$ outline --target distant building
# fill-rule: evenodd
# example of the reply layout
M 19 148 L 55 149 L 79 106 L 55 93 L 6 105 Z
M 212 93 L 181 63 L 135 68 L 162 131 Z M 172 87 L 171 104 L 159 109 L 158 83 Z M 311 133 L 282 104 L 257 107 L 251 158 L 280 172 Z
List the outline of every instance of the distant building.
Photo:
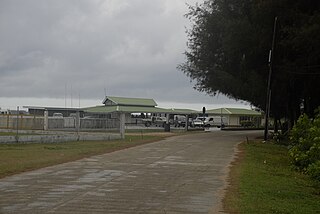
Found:
M 71 113 L 72 114 L 75 114 L 76 112 L 80 112 L 80 115 L 82 118 L 83 114 L 83 110 L 78 108 L 70 108 L 54 107 L 50 107 L 32 106 L 24 106 L 24 108 L 27 108 L 29 113 L 29 114 L 34 115 L 43 116 L 45 111 L 48 111 L 48 116 L 52 117 L 54 113 L 62 113 L 63 117 L 69 117 Z
M 7 109 L 5 110 L 0 108 L 0 114 L 6 114 L 17 115 L 18 114 L 18 110 L 13 110 Z M 24 110 L 19 110 L 19 114 L 27 114 L 28 112 Z
M 209 110 L 208 109 L 206 113 L 211 116 L 222 116 L 227 118 L 228 125 L 231 126 L 253 126 L 260 127 L 262 122 L 262 113 L 254 110 L 237 108 L 219 108 L 217 109 L 213 109 Z

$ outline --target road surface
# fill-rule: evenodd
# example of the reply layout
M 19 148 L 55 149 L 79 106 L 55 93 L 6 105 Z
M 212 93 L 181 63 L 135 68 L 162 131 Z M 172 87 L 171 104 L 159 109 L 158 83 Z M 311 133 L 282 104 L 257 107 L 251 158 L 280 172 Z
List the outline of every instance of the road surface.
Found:
M 165 140 L 119 151 L 45 168 L 0 179 L 0 213 L 4 214 L 9 213 L 70 213 L 74 214 L 89 213 L 168 213 L 172 214 L 179 213 L 183 214 L 194 213 L 223 213 L 221 206 L 221 201 L 226 183 L 225 179 L 228 171 L 228 166 L 234 157 L 236 145 L 240 142 L 245 140 L 247 135 L 251 139 L 255 136 L 263 134 L 259 131 L 218 131 L 171 137 Z

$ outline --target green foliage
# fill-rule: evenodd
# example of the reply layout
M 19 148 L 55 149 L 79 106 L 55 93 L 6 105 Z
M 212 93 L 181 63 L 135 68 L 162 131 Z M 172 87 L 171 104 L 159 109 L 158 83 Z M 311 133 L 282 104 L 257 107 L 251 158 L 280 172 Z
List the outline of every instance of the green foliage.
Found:
M 314 163 L 309 165 L 307 171 L 308 174 L 314 179 L 320 181 L 320 161 L 318 161 Z
M 288 134 L 287 132 L 284 132 L 280 131 L 282 132 L 277 132 L 273 134 L 272 138 L 275 143 L 279 145 L 289 146 L 287 145 L 289 145 Z
M 268 62 L 269 51 L 271 47 L 274 18 L 278 16 L 275 50 L 273 57 L 273 70 L 271 88 L 272 92 L 271 109 L 271 114 L 277 118 L 286 117 L 295 120 L 300 113 L 299 105 L 304 101 L 305 107 L 305 112 L 312 116 L 314 108 L 320 104 L 319 96 L 320 92 L 318 85 L 320 81 L 319 69 L 320 53 L 320 1 L 298 0 L 294 1 L 282 0 L 273 1 L 245 0 L 205 0 L 203 4 L 190 7 L 190 12 L 186 15 L 193 25 L 191 29 L 187 31 L 188 35 L 188 48 L 185 53 L 187 61 L 178 68 L 196 82 L 195 88 L 200 91 L 204 91 L 210 94 L 222 93 L 232 98 L 245 100 L 260 108 L 265 109 L 265 95 L 269 69 Z
M 305 114 L 301 116 L 300 117 L 295 125 L 291 131 L 290 136 L 291 134 L 290 139 L 292 144 L 295 145 L 299 144 L 299 142 L 305 138 L 307 138 L 309 134 L 309 130 L 311 127 L 311 125 L 309 117 Z
M 302 115 L 297 122 L 293 128 L 290 134 L 290 142 L 293 147 L 289 150 L 289 154 L 291 158 L 292 163 L 296 169 L 310 175 L 314 178 L 320 181 L 320 113 L 318 113 L 312 121 L 307 115 Z
M 316 182 L 305 175 L 290 169 L 290 160 L 287 154 L 287 148 L 279 145 L 270 143 L 251 142 L 244 144 L 240 144 L 240 151 L 244 151 L 244 157 L 234 162 L 234 166 L 231 169 L 231 191 L 227 190 L 225 204 L 227 213 L 261 214 L 280 213 L 300 214 L 303 213 L 319 213 L 320 207 L 320 196 L 318 187 Z M 237 175 L 233 173 L 238 172 Z

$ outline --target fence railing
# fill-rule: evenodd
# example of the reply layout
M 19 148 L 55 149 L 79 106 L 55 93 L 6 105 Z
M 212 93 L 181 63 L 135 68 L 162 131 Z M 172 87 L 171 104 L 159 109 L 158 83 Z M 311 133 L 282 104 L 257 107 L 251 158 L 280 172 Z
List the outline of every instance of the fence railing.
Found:
M 42 130 L 44 126 L 44 117 L 31 115 L 16 115 L 8 114 L 6 115 L 0 115 L 0 128 L 3 129 L 23 129 L 38 130 Z
M 0 115 L 0 129 L 10 129 L 33 130 L 44 130 L 44 123 L 45 119 L 44 116 L 26 115 L 18 115 L 9 114 L 5 115 Z M 87 129 L 85 130 L 92 129 L 115 129 L 119 128 L 120 124 L 119 119 L 115 118 L 109 119 L 111 118 L 80 118 L 80 125 L 79 129 Z M 68 130 L 77 128 L 77 122 L 75 117 L 63 117 L 65 118 L 48 117 L 48 130 L 64 129 Z

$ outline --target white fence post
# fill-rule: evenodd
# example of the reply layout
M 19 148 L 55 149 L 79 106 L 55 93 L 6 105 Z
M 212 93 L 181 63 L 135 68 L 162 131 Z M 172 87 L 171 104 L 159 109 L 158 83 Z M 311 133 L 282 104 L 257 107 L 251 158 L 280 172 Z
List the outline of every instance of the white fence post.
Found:
M 80 131 L 80 113 L 78 110 L 76 113 L 75 124 L 77 133 L 78 132 Z
M 49 124 L 47 123 L 49 122 L 48 119 L 48 110 L 45 110 L 44 113 L 44 130 L 47 131 L 48 129 Z
M 189 116 L 187 113 L 186 117 L 185 126 L 185 130 L 188 131 L 189 121 Z
M 125 137 L 125 113 L 122 113 L 121 111 L 120 116 L 120 133 L 121 139 L 124 139 Z

